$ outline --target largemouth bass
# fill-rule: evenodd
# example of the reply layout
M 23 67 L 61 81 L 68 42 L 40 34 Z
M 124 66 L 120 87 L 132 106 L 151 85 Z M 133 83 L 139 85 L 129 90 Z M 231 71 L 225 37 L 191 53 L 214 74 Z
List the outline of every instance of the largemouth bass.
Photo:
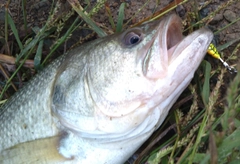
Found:
M 0 163 L 70 163 L 93 164 L 120 164 L 125 162 L 150 136 L 163 122 L 173 104 L 188 85 L 205 54 L 213 36 L 212 32 L 205 28 L 196 31 L 186 37 L 182 36 L 182 27 L 180 18 L 174 14 L 160 21 L 150 22 L 114 35 L 98 39 L 83 45 L 61 56 L 39 73 L 21 90 L 17 93 L 2 107 L 0 115 Z

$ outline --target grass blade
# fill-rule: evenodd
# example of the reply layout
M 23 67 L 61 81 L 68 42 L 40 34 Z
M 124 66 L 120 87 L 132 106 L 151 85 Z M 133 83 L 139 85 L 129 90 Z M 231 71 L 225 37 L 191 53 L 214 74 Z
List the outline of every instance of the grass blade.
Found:
M 68 1 L 74 10 L 78 13 L 80 17 L 84 19 L 84 20 L 92 29 L 94 31 L 100 36 L 98 37 L 102 37 L 106 36 L 106 34 L 102 29 L 98 27 L 94 21 L 92 21 L 92 19 L 87 15 L 83 12 L 81 6 L 78 1 L 74 0 L 68 0 Z
M 18 32 L 15 25 L 13 20 L 9 14 L 8 15 L 8 22 L 14 35 L 20 49 L 22 50 L 23 48 L 23 46 L 19 38 Z
M 41 62 L 42 55 L 43 41 L 45 40 L 41 40 L 38 45 L 37 51 L 36 54 L 34 58 L 34 67 L 35 69 L 39 69 L 41 65 L 40 66 Z
M 119 12 L 117 24 L 116 32 L 121 32 L 123 28 L 124 13 L 125 3 L 122 3 L 119 9 Z
M 210 82 L 210 78 L 211 66 L 209 62 L 205 61 L 203 61 L 203 62 L 205 69 L 204 77 L 205 77 L 203 86 L 202 90 L 202 94 L 201 94 L 203 102 L 204 102 L 205 106 L 207 105 L 209 100 L 210 88 L 209 84 Z

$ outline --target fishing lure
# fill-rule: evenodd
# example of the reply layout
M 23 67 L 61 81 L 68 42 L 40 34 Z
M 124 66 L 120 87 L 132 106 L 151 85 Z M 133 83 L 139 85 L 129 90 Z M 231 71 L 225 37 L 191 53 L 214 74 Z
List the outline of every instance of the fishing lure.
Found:
M 214 44 L 211 43 L 208 48 L 207 53 L 213 57 L 220 60 L 225 67 L 226 69 L 227 67 L 227 69 L 231 74 L 236 73 L 237 73 L 237 70 L 233 67 L 229 66 L 229 64 L 222 59 L 219 52 L 218 53 L 216 46 L 215 48 Z

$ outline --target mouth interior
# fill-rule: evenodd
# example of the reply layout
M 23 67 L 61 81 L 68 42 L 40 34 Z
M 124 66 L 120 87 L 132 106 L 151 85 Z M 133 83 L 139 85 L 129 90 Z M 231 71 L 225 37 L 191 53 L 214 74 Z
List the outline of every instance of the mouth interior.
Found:
M 168 60 L 170 64 L 170 61 L 174 59 L 174 58 L 178 56 L 175 55 L 174 57 L 173 53 L 175 49 L 176 49 L 178 45 L 183 39 L 184 38 L 182 34 L 182 27 L 181 22 L 172 20 L 168 25 L 167 35 L 166 38 L 167 44 Z
M 161 22 L 157 28 L 157 32 L 154 39 L 148 44 L 148 50 L 144 58 L 142 66 L 143 66 L 143 73 L 147 78 L 151 79 L 155 79 L 164 78 L 167 74 L 169 65 L 178 57 L 181 53 L 176 52 L 179 44 L 182 43 L 184 38 L 182 34 L 182 24 L 181 20 L 178 16 L 174 15 L 172 15 L 166 19 Z M 183 49 L 185 48 L 184 44 L 180 44 Z

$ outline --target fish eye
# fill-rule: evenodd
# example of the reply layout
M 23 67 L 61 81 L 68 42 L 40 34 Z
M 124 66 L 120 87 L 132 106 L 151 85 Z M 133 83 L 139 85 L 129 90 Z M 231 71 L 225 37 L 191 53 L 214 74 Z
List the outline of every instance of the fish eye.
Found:
M 131 32 L 127 33 L 124 37 L 124 43 L 129 46 L 138 44 L 141 40 L 141 35 L 135 32 Z

